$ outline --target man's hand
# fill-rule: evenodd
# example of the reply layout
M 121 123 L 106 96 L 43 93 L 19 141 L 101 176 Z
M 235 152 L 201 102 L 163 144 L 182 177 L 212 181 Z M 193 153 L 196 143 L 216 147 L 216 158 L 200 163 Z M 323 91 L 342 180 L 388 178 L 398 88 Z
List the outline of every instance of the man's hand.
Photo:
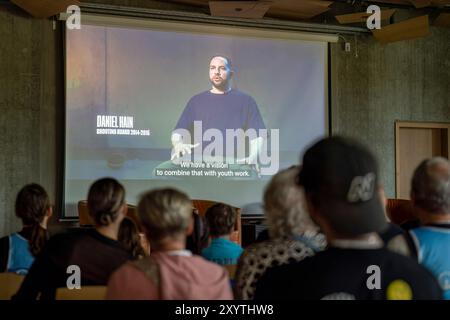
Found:
M 187 144 L 183 143 L 181 135 L 177 133 L 173 133 L 171 137 L 171 141 L 173 146 L 173 151 L 171 157 L 171 161 L 180 158 L 186 154 L 191 154 L 191 149 L 195 148 L 195 147 L 199 146 L 199 143 L 193 144 Z
M 258 161 L 258 154 L 262 147 L 263 141 L 264 140 L 260 137 L 257 138 L 250 141 L 250 153 L 249 157 L 235 160 L 237 164 L 247 164 L 253 166 L 258 175 L 258 177 L 262 177 L 260 175 L 260 167 Z
M 261 177 L 260 172 L 260 167 L 256 158 L 257 157 L 248 157 L 246 158 L 238 159 L 236 160 L 236 164 L 246 164 L 251 166 L 257 173 L 259 178 Z
M 173 152 L 171 158 L 171 160 L 176 160 L 174 159 L 180 158 L 186 154 L 191 154 L 191 149 L 195 148 L 195 147 L 199 146 L 199 143 L 193 144 L 187 144 L 179 143 L 173 146 Z

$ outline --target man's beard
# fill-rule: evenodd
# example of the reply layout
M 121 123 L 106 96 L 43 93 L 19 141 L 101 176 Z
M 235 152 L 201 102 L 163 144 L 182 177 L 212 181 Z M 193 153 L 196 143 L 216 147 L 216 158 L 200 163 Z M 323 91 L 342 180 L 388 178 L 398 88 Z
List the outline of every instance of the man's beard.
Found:
M 213 81 L 215 80 L 210 79 L 212 86 L 219 90 L 227 90 L 229 87 L 229 82 L 222 79 L 221 80 L 219 83 Z

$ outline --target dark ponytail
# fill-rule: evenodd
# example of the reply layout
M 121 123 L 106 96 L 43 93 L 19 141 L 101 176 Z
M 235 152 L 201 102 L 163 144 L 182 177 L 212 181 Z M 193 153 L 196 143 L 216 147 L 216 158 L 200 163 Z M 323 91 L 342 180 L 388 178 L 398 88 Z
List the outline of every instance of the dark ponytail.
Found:
M 43 248 L 48 239 L 48 234 L 47 230 L 43 228 L 40 224 L 37 224 L 33 225 L 32 230 L 31 237 L 29 241 L 30 246 L 30 250 L 33 255 L 36 256 Z
M 89 213 L 95 222 L 96 226 L 107 226 L 116 221 L 119 215 L 119 211 L 125 203 L 125 189 L 115 178 L 103 178 L 94 182 L 91 186 L 88 193 L 88 205 Z
M 30 251 L 35 256 L 42 250 L 48 238 L 47 230 L 42 227 L 41 224 L 50 206 L 50 201 L 47 193 L 43 187 L 37 184 L 29 184 L 22 188 L 19 192 L 16 199 L 15 208 L 16 216 L 20 218 L 24 226 L 31 228 L 31 236 L 29 240 Z

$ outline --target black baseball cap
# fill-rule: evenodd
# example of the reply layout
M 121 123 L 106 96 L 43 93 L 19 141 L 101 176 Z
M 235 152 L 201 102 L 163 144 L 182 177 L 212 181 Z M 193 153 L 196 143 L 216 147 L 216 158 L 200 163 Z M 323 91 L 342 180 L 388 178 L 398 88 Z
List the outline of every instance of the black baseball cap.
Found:
M 331 137 L 321 140 L 308 149 L 304 155 L 302 169 L 299 174 L 298 181 L 315 206 L 329 222 L 331 226 L 336 232 L 349 236 L 355 236 L 371 232 L 381 232 L 386 228 L 387 224 L 381 199 L 378 195 L 378 166 L 375 158 L 369 150 L 354 140 L 341 137 Z

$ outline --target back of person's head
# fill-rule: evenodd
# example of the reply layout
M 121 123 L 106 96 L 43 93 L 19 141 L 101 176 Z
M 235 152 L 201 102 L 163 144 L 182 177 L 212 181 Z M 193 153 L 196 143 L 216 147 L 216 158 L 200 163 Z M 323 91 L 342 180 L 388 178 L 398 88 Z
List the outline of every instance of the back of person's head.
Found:
M 369 150 L 354 140 L 340 137 L 332 137 L 321 140 L 308 149 L 304 155 L 302 167 L 298 180 L 299 184 L 303 186 L 308 204 L 311 210 L 311 214 L 319 213 L 319 217 L 327 221 L 329 227 L 341 236 L 354 237 L 367 233 L 384 231 L 387 224 L 378 190 L 378 166 L 375 158 Z
M 318 228 L 311 220 L 306 210 L 304 197 L 302 188 L 297 185 L 297 177 L 300 171 L 300 166 L 295 166 L 281 171 L 274 175 L 265 189 L 264 196 L 264 206 L 269 234 L 272 239 L 277 238 L 289 238 L 293 236 L 300 235 L 307 233 L 312 234 L 317 234 Z
M 416 169 L 413 175 L 411 190 L 411 197 L 414 203 L 414 205 L 430 214 L 450 214 L 450 163 L 447 159 L 440 157 L 435 157 L 423 161 Z
M 17 217 L 21 219 L 24 226 L 27 227 L 32 227 L 31 237 L 29 242 L 30 246 L 30 250 L 33 255 L 37 255 L 43 248 L 48 237 L 46 230 L 41 225 L 45 217 L 51 213 L 51 204 L 46 190 L 38 184 L 33 183 L 25 186 L 21 189 L 17 195 L 15 205 L 15 212 Z
M 193 230 L 191 234 L 187 237 L 186 248 L 195 254 L 200 255 L 202 250 L 208 246 L 209 234 L 208 226 L 204 217 L 200 215 L 196 209 L 192 210 L 193 224 Z
M 235 209 L 228 205 L 221 203 L 217 203 L 206 210 L 205 216 L 208 226 L 210 235 L 214 237 L 218 237 L 228 235 L 232 232 L 235 224 L 236 218 L 236 213 Z
M 142 258 L 146 255 L 145 251 L 141 244 L 141 238 L 138 227 L 135 222 L 131 218 L 125 217 L 122 221 L 120 225 L 118 236 L 118 240 L 132 256 L 136 259 Z
M 158 243 L 162 240 L 169 239 L 177 239 L 184 238 L 190 226 L 192 217 L 192 203 L 188 196 L 184 193 L 175 189 L 167 188 L 165 189 L 158 189 L 152 190 L 144 194 L 141 198 L 138 205 L 138 211 L 141 222 L 147 234 L 152 246 L 152 251 L 158 247 Z
M 91 216 L 97 226 L 107 226 L 117 221 L 119 217 L 123 217 L 124 212 L 123 212 L 125 204 L 125 189 L 118 181 L 112 178 L 103 178 L 94 182 L 89 189 L 87 202 L 90 216 Z

